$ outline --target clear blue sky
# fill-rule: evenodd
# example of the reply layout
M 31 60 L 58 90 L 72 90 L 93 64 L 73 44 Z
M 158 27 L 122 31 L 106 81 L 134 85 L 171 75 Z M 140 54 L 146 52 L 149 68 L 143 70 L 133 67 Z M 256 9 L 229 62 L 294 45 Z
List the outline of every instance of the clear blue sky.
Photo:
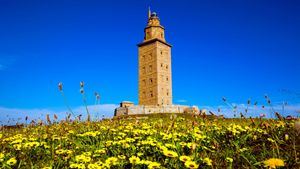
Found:
M 129 100 L 137 103 L 138 79 L 137 44 L 143 40 L 143 30 L 147 21 L 147 9 L 150 4 L 152 10 L 157 12 L 166 31 L 166 39 L 172 45 L 173 91 L 173 103 L 204 106 L 215 106 L 222 105 L 222 96 L 226 96 L 233 103 L 246 103 L 247 99 L 257 100 L 263 104 L 264 94 L 268 94 L 276 102 L 287 100 L 293 105 L 300 102 L 300 1 L 284 0 L 231 0 L 227 1 L 221 0 L 149 1 L 139 0 L 121 1 L 96 1 L 52 0 L 46 1 L 30 0 L 26 1 L 18 0 L 0 0 L 0 107 L 24 109 L 42 108 L 53 109 L 64 107 L 64 103 L 57 89 L 57 85 L 60 81 L 64 83 L 64 89 L 71 105 L 75 107 L 82 105 L 81 97 L 79 91 L 79 81 L 85 81 L 89 104 L 94 104 L 94 91 L 98 91 L 101 96 L 101 104 L 117 104 L 123 100 Z

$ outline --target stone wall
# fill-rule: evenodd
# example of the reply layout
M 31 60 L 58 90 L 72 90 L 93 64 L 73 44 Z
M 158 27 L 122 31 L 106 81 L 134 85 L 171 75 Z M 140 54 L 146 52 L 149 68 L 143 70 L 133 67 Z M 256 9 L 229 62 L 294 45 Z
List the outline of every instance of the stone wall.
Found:
M 148 106 L 140 105 L 134 105 L 136 106 L 126 107 L 128 108 L 120 107 L 115 110 L 115 116 L 126 115 L 146 114 L 163 113 L 183 113 L 188 112 L 199 113 L 199 111 L 198 107 L 191 107 L 183 105 L 168 105 L 158 106 L 154 106 L 146 105 Z

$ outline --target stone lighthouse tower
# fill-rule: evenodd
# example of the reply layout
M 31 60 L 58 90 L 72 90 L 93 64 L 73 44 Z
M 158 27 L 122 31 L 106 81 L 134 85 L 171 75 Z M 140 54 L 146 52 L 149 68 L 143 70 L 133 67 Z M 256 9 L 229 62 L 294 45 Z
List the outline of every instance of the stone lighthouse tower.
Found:
M 147 25 L 144 30 L 144 40 L 138 44 L 138 74 L 139 78 L 138 83 L 138 105 L 134 105 L 134 102 L 125 101 L 121 102 L 119 107 L 115 109 L 115 116 L 130 115 L 142 114 L 165 113 L 181 113 L 190 112 L 194 113 L 199 111 L 198 107 L 191 107 L 183 105 L 173 105 L 172 100 L 172 82 L 171 59 L 171 45 L 166 42 L 165 37 L 165 29 L 160 23 L 159 17 L 154 11 L 152 14 L 149 8 L 148 15 L 148 20 Z
M 138 44 L 138 48 L 139 80 L 139 91 L 138 93 L 139 105 L 154 105 L 158 106 L 167 105 L 172 105 L 172 84 L 171 61 L 171 45 L 166 42 L 165 37 L 165 31 L 164 27 L 160 24 L 160 20 L 158 16 L 154 11 L 152 14 L 149 8 L 148 15 L 148 21 L 147 25 L 144 30 L 144 39 L 142 43 Z

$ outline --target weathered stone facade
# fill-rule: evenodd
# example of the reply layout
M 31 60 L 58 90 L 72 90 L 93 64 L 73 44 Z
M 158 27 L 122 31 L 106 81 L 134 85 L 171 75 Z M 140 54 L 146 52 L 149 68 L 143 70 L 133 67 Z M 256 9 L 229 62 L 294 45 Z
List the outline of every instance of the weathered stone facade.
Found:
M 139 105 L 154 105 L 158 106 L 163 105 L 172 105 L 172 87 L 171 64 L 171 46 L 165 40 L 164 31 L 164 27 L 161 26 L 159 19 L 156 13 L 152 13 L 148 18 L 148 24 L 143 32 L 145 32 L 144 41 L 138 45 L 139 74 Z

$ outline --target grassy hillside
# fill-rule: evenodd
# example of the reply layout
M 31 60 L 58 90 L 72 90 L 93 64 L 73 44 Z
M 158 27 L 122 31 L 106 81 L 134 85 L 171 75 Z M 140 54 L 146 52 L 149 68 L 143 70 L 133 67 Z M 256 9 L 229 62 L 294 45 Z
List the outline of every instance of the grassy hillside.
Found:
M 295 121 L 279 120 L 247 119 L 226 119 L 210 117 L 203 117 L 184 114 L 157 114 L 145 116 L 125 116 L 97 122 L 57 122 L 46 125 L 30 126 L 12 129 L 2 129 L 0 136 L 0 167 L 5 168 L 85 168 L 93 169 L 98 168 L 269 168 L 273 167 L 300 168 L 299 157 L 300 146 L 299 139 L 299 132 L 295 127 Z

